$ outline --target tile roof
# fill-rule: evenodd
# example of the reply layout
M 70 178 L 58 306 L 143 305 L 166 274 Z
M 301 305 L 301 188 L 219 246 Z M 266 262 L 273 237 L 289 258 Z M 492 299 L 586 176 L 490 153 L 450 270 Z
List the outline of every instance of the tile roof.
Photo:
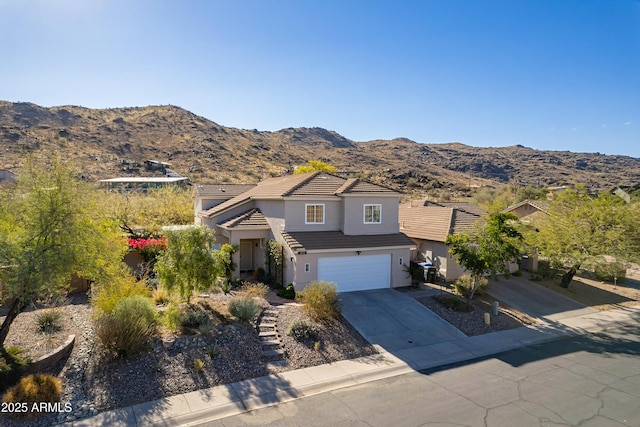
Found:
M 487 213 L 472 203 L 468 202 L 434 202 L 427 200 L 424 201 L 424 206 L 436 206 L 447 207 L 465 211 L 469 213 L 481 216 L 485 216 Z
M 255 186 L 240 194 L 212 208 L 203 214 L 209 218 L 226 209 L 256 198 L 277 198 L 301 196 L 336 196 L 340 194 L 357 193 L 398 194 L 388 188 L 354 179 L 347 179 L 323 172 L 310 172 L 312 173 L 290 175 L 268 179 L 259 183 Z
M 401 233 L 378 235 L 346 235 L 339 231 L 326 231 L 322 232 L 283 232 L 282 235 L 288 246 L 294 251 L 308 251 L 328 249 L 362 249 L 384 247 L 411 247 L 415 246 L 412 240 Z
M 230 198 L 238 195 L 256 186 L 253 184 L 205 184 L 207 185 L 199 184 L 195 184 L 194 189 L 197 196 L 222 198 L 226 197 Z
M 527 199 L 515 204 L 510 206 L 506 208 L 501 211 L 506 213 L 515 210 L 520 207 L 528 204 L 532 206 L 538 210 L 543 212 L 547 214 L 551 205 L 550 201 L 540 200 L 531 200 Z
M 473 228 L 474 225 L 482 216 L 474 214 L 462 210 L 449 207 L 437 206 L 430 204 L 426 206 L 422 204 L 418 205 L 413 205 L 409 202 L 399 206 L 399 211 L 400 231 L 410 237 L 418 239 L 444 242 L 449 234 L 465 232 Z
M 259 209 L 254 208 L 233 217 L 222 222 L 217 225 L 227 228 L 244 228 L 248 227 L 253 228 L 270 228 L 269 223 Z

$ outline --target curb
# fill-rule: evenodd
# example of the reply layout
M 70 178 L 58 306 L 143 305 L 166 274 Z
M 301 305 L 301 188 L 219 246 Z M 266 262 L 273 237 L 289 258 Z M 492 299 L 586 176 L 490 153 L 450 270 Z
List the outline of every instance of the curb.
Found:
M 415 348 L 416 358 L 422 352 L 421 358 L 414 360 L 389 353 L 382 350 L 379 354 L 260 377 L 230 384 L 223 385 L 104 412 L 93 417 L 64 424 L 72 427 L 123 426 L 191 426 L 314 395 L 418 371 L 429 371 L 479 359 L 512 350 L 574 336 L 603 331 L 613 325 L 637 321 L 640 316 L 640 306 L 636 309 L 622 309 L 611 312 L 599 312 L 556 321 L 543 320 L 540 324 L 462 339 Z M 437 348 L 444 352 L 440 353 L 432 348 Z

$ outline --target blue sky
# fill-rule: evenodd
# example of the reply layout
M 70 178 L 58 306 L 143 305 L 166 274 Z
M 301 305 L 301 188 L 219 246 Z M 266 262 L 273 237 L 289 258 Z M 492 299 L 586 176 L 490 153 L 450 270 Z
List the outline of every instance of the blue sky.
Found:
M 273 131 L 288 127 L 325 127 L 356 141 L 405 137 L 424 143 L 459 142 L 474 146 L 504 146 L 521 144 L 532 148 L 640 156 L 640 2 L 635 0 L 443 0 L 439 1 L 255 0 L 202 1 L 188 0 L 0 0 L 0 100 L 33 102 L 42 106 L 77 105 L 96 108 L 174 104 L 226 126 Z

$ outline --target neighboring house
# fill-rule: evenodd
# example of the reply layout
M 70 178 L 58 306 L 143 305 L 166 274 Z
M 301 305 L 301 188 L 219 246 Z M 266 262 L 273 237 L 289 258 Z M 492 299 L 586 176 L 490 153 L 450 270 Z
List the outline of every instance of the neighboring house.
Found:
M 118 178 L 105 179 L 100 181 L 102 183 L 110 190 L 134 191 L 136 190 L 145 191 L 149 189 L 159 188 L 169 186 L 175 186 L 184 187 L 189 183 L 188 178 L 184 177 L 122 177 Z
M 529 224 L 531 220 L 539 216 L 545 216 L 550 215 L 549 213 L 550 201 L 528 200 L 528 199 L 503 209 L 503 213 L 511 213 L 518 217 L 523 224 Z M 538 255 L 537 250 L 532 249 L 533 253 L 526 255 L 522 255 L 520 263 L 522 270 L 529 271 L 537 271 L 538 267 Z
M 201 220 L 197 213 L 208 210 L 221 203 L 247 191 L 255 186 L 255 184 L 217 184 L 209 185 L 195 184 L 193 187 L 194 205 L 195 217 L 195 223 L 200 224 Z
M 529 200 L 528 199 L 503 209 L 503 213 L 512 213 L 520 219 L 532 215 L 541 213 L 548 216 L 549 205 L 549 201 Z
M 452 207 L 428 201 L 411 201 L 400 205 L 399 209 L 400 231 L 410 238 L 415 244 L 417 249 L 412 255 L 412 260 L 419 262 L 425 262 L 432 265 L 438 270 L 440 277 L 447 281 L 452 281 L 464 274 L 465 270 L 458 264 L 456 260 L 449 252 L 445 242 L 448 235 L 469 231 L 485 213 L 478 208 L 469 204 L 465 204 L 466 211 L 463 207 Z M 476 213 L 468 212 L 472 210 Z
M 195 212 L 199 222 L 214 229 L 217 244 L 229 243 L 238 246 L 239 250 L 234 256 L 237 267 L 236 273 L 264 268 L 267 241 L 275 240 L 283 244 L 284 258 L 284 283 L 294 283 L 298 290 L 315 280 L 335 282 L 340 292 L 410 285 L 410 279 L 403 266 L 408 263 L 413 242 L 399 232 L 398 209 L 400 194 L 390 189 L 354 178 L 346 179 L 322 171 L 268 179 L 208 209 Z

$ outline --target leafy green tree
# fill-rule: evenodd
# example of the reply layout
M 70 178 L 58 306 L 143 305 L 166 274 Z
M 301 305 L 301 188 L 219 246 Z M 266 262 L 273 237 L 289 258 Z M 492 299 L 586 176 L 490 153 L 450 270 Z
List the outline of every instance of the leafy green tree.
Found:
M 214 250 L 213 255 L 217 264 L 221 271 L 223 276 L 227 279 L 231 279 L 232 274 L 236 267 L 235 263 L 233 261 L 233 254 L 237 252 L 238 248 L 239 247 L 228 244 L 223 244 L 219 250 Z
M 216 277 L 221 276 L 223 272 L 211 250 L 211 247 L 215 241 L 212 230 L 205 226 L 195 226 L 180 230 L 169 231 L 165 233 L 168 240 L 167 248 L 158 258 L 155 268 L 160 283 L 170 292 L 176 291 L 188 302 L 194 292 L 204 291 L 214 285 Z
M 583 186 L 577 186 L 576 189 L 569 189 L 556 195 L 549 209 L 549 216 L 540 216 L 534 219 L 532 226 L 526 234 L 526 239 L 529 245 L 537 248 L 542 254 L 568 268 L 567 272 L 562 277 L 560 285 L 567 288 L 580 268 L 587 267 L 592 268 L 602 263 L 603 256 L 611 256 L 618 262 L 637 262 L 640 255 L 640 218 L 638 204 L 629 204 L 618 197 L 607 192 L 592 197 Z
M 145 238 L 161 234 L 161 227 L 168 225 L 184 225 L 193 223 L 193 202 L 190 192 L 185 189 L 173 186 L 169 186 L 156 189 L 151 189 L 145 192 L 129 191 L 120 192 L 114 191 L 107 193 L 105 207 L 109 213 L 119 224 L 121 229 L 133 237 L 140 237 Z
M 28 304 L 37 299 L 52 300 L 68 291 L 73 273 L 88 279 L 97 280 L 116 273 L 127 246 L 116 223 L 108 219 L 103 213 L 100 201 L 100 193 L 93 187 L 76 179 L 73 171 L 66 164 L 54 159 L 49 166 L 37 165 L 30 159 L 18 179 L 17 186 L 0 192 L 0 294 L 2 301 L 9 303 L 9 311 L 0 328 L 0 346 L 4 343 L 12 323 Z
M 459 264 L 469 272 L 473 279 L 472 286 L 467 298 L 467 307 L 471 301 L 481 283 L 482 277 L 491 274 L 508 273 L 508 263 L 514 260 L 520 253 L 519 248 L 523 237 L 517 228 L 518 218 L 512 214 L 499 212 L 491 214 L 474 229 L 468 233 L 449 235 L 445 242 L 451 254 L 455 256 Z
M 337 172 L 337 168 L 319 160 L 310 160 L 307 164 L 299 166 L 295 170 L 294 174 L 300 174 L 317 171 L 322 171 L 332 173 Z

